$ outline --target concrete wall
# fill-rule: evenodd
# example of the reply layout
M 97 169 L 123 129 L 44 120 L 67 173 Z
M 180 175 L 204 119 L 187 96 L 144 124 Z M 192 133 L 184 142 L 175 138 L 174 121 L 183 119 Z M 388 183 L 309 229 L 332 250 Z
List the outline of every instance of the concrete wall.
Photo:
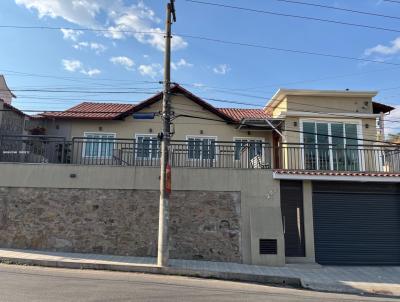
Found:
M 173 121 L 175 132 L 173 140 L 186 140 L 186 135 L 203 136 L 215 136 L 220 141 L 232 141 L 236 137 L 252 137 L 263 138 L 266 142 L 270 142 L 271 138 L 271 131 L 250 131 L 250 134 L 246 131 L 237 130 L 235 125 L 228 125 L 222 119 L 183 96 L 173 96 L 171 103 L 172 111 L 177 115 L 182 114 L 211 119 L 213 120 L 208 120 L 186 117 L 179 117 Z M 71 120 L 67 121 L 57 120 L 47 121 L 45 124 L 49 134 L 54 135 L 73 137 L 83 137 L 85 132 L 99 132 L 116 133 L 116 138 L 133 138 L 138 134 L 156 134 L 162 131 L 162 121 L 158 115 L 154 120 L 135 120 L 131 117 L 128 117 L 124 120 L 105 120 L 101 121 L 89 120 Z M 161 102 L 158 102 L 140 112 L 161 112 Z M 58 131 L 55 127 L 58 126 Z
M 369 97 L 345 97 L 323 96 L 301 96 L 289 95 L 287 98 L 287 111 L 303 111 L 339 113 L 372 113 L 372 99 Z
M 283 231 L 280 208 L 280 196 L 279 181 L 272 180 L 272 171 L 259 169 L 255 170 L 215 169 L 197 169 L 175 168 L 172 174 L 172 187 L 175 194 L 184 194 L 189 191 L 202 192 L 227 192 L 231 194 L 235 192 L 240 192 L 241 234 L 241 258 L 244 263 L 266 265 L 283 265 L 285 261 Z M 144 190 L 157 191 L 159 186 L 159 168 L 98 166 L 50 165 L 22 164 L 0 164 L 0 187 L 7 188 L 25 188 L 88 189 L 123 190 Z M 278 255 L 259 255 L 259 239 L 277 239 L 278 245 Z M 204 198 L 203 203 L 211 200 L 208 198 Z

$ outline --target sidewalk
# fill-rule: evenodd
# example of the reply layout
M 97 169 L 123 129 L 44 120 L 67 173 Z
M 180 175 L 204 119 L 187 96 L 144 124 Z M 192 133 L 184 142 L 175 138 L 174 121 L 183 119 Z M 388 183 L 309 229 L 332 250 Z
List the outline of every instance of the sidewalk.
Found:
M 271 267 L 219 262 L 183 260 L 171 260 L 168 268 L 157 268 L 155 258 L 115 256 L 108 255 L 50 252 L 28 250 L 0 249 L 0 262 L 66 268 L 93 269 L 162 274 L 221 279 L 272 284 L 283 284 L 321 291 L 362 294 L 375 294 L 391 296 L 400 296 L 400 267 L 340 267 L 300 264 L 290 264 L 283 267 Z

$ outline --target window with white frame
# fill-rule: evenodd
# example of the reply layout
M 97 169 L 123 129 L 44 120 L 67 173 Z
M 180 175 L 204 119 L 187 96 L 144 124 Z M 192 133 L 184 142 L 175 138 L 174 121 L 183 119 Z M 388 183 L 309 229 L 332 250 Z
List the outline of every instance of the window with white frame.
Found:
M 358 143 L 359 137 L 359 124 L 344 122 L 326 122 L 302 121 L 302 134 L 304 146 L 304 163 L 305 169 L 316 170 L 333 170 L 360 171 L 360 155 Z
M 187 136 L 188 146 L 188 158 L 191 159 L 204 159 L 213 160 L 215 159 L 216 147 L 215 143 L 217 139 L 216 137 L 203 137 L 191 136 Z
M 156 134 L 137 134 L 136 137 L 137 148 L 136 152 L 136 156 L 139 158 L 145 159 L 158 158 L 160 157 L 160 142 Z
M 115 133 L 103 133 L 89 132 L 85 132 L 84 135 L 85 139 L 84 154 L 85 157 L 104 158 L 108 158 L 112 156 L 113 149 L 116 135 Z
M 264 141 L 264 139 L 260 138 L 234 138 L 235 144 L 235 160 L 240 160 L 242 156 L 242 153 L 246 152 L 247 155 L 248 153 L 248 158 L 251 159 L 257 156 L 261 156 L 262 158 L 263 153 L 263 149 L 262 145 Z

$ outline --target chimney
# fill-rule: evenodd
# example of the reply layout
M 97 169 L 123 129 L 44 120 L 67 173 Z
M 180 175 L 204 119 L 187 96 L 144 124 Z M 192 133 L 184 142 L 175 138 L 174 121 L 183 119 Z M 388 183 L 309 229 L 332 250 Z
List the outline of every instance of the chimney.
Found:
M 12 99 L 16 97 L 8 87 L 6 82 L 5 79 L 4 75 L 0 75 L 0 99 L 4 101 L 4 103 L 10 104 L 11 106 Z

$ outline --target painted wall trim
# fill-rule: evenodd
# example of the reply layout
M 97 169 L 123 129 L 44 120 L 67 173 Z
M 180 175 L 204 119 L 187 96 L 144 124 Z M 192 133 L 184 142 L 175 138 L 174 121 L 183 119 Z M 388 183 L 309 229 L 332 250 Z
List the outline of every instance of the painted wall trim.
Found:
M 343 181 L 366 182 L 390 182 L 394 183 L 400 182 L 400 177 L 382 176 L 336 176 L 314 175 L 295 175 L 281 174 L 273 171 L 273 179 L 300 180 L 305 180 L 328 181 Z

